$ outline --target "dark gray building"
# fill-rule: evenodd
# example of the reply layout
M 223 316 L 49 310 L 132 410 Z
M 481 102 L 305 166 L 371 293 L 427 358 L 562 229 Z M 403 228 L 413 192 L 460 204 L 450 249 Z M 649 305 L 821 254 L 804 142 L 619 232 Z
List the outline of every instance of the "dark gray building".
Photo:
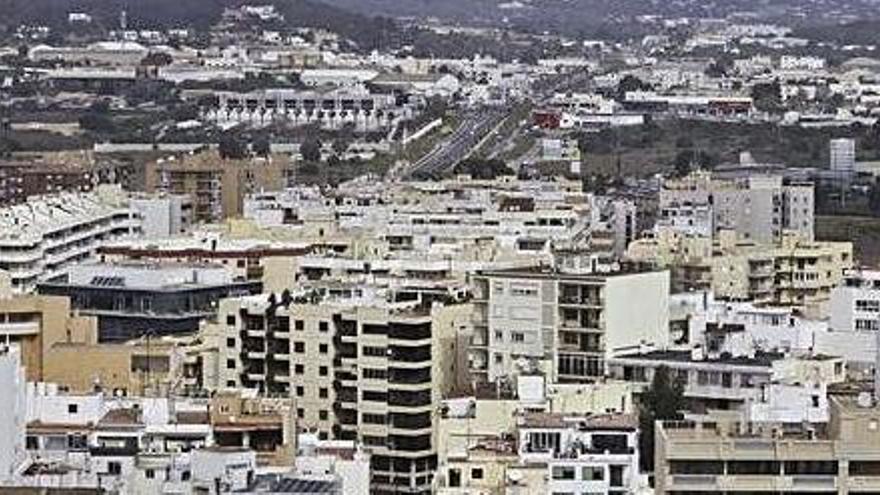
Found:
M 98 317 L 99 342 L 120 342 L 148 335 L 157 336 L 191 333 L 198 331 L 200 320 L 214 316 L 218 301 L 223 298 L 261 293 L 262 282 L 235 279 L 225 267 L 217 265 L 164 265 L 140 263 L 110 264 L 97 263 L 75 266 L 67 274 L 37 285 L 40 294 L 66 296 L 70 298 L 72 308 L 84 315 Z

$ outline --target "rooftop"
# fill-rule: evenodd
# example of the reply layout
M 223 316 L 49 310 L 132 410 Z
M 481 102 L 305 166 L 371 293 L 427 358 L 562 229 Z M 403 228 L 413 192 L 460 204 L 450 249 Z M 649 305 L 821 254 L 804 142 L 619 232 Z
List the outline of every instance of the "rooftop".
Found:
M 621 355 L 613 359 L 626 359 L 656 361 L 666 361 L 688 363 L 712 363 L 744 366 L 771 367 L 773 362 L 781 360 L 785 358 L 784 354 L 780 353 L 760 352 L 756 352 L 754 357 L 746 356 L 735 356 L 725 353 L 720 354 L 717 358 L 709 359 L 695 359 L 691 351 L 665 350 L 658 350 L 645 353 L 641 353 Z

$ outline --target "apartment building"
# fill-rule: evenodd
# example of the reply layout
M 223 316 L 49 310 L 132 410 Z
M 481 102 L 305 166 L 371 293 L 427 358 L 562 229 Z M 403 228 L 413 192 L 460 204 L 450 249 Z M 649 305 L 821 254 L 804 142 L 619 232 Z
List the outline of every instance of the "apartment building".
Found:
M 50 350 L 55 343 L 91 343 L 97 339 L 97 327 L 94 319 L 72 314 L 69 298 L 62 297 L 14 294 L 9 274 L 0 273 L 0 340 L 6 344 L 16 348 L 28 381 L 40 381 L 45 379 L 51 359 Z
M 683 178 L 666 180 L 660 189 L 659 200 L 660 209 L 698 206 L 711 208 L 715 232 L 722 230 L 734 230 L 741 238 L 763 244 L 768 244 L 782 241 L 784 231 L 797 231 L 805 240 L 812 240 L 814 235 L 814 195 L 812 183 L 786 183 L 781 176 L 771 176 L 751 175 L 743 178 L 725 179 L 714 177 L 710 172 L 698 171 Z
M 166 266 L 140 262 L 130 262 L 119 264 L 88 263 L 72 267 L 66 275 L 42 282 L 37 289 L 42 294 L 70 297 L 73 306 L 80 314 L 97 317 L 98 323 L 98 337 L 100 342 L 119 342 L 143 337 L 195 333 L 201 320 L 212 316 L 220 298 L 260 293 L 263 287 L 259 281 L 236 280 L 226 268 L 220 265 L 192 265 Z
M 166 266 L 177 266 L 190 264 L 205 265 L 221 265 L 230 272 L 233 280 L 262 281 L 265 290 L 279 292 L 292 286 L 295 267 L 299 258 L 320 249 L 316 245 L 309 243 L 268 239 L 257 237 L 220 234 L 213 232 L 193 232 L 190 236 L 161 239 L 126 239 L 107 244 L 98 249 L 98 258 L 103 263 L 145 262 Z
M 217 94 L 217 107 L 207 110 L 206 118 L 222 123 L 245 123 L 258 126 L 267 124 L 281 118 L 296 126 L 315 124 L 327 129 L 339 129 L 346 125 L 352 125 L 359 131 L 373 131 L 388 127 L 397 121 L 412 118 L 416 107 L 408 103 L 405 98 L 391 93 L 372 93 L 362 86 L 340 88 L 300 90 L 296 89 L 267 89 L 246 93 L 221 92 Z
M 0 482 L 0 491 L 49 486 L 60 489 L 145 495 L 159 493 L 209 493 L 242 492 L 253 487 L 257 469 L 275 470 L 292 465 L 296 434 L 289 400 L 256 398 L 244 398 L 236 394 L 219 394 L 213 398 L 128 397 L 101 393 L 71 394 L 50 383 L 35 383 L 23 390 L 28 406 L 21 418 L 27 425 L 17 433 L 25 447 L 27 461 L 11 480 Z
M 434 421 L 442 395 L 454 386 L 456 370 L 459 335 L 470 322 L 470 305 L 444 306 L 436 303 L 428 308 L 419 302 L 387 303 L 385 298 L 365 294 L 346 300 L 331 297 L 262 295 L 221 301 L 217 322 L 205 326 L 201 333 L 206 346 L 202 354 L 204 382 L 207 389 L 251 388 L 269 395 L 294 397 L 298 424 L 317 433 L 319 439 L 357 440 L 371 456 L 371 493 L 429 493 L 436 464 L 436 433 Z
M 637 383 L 649 384 L 660 367 L 668 369 L 674 379 L 683 382 L 685 397 L 689 400 L 692 411 L 705 411 L 710 409 L 727 410 L 741 410 L 750 402 L 760 402 L 765 398 L 766 390 L 772 383 L 796 384 L 806 387 L 841 383 L 845 378 L 846 367 L 842 358 L 820 355 L 795 357 L 773 352 L 751 351 L 745 354 L 711 351 L 699 347 L 689 351 L 661 350 L 617 356 L 608 360 L 609 377 Z
M 119 184 L 128 187 L 134 174 L 131 164 L 103 160 L 98 162 L 92 156 L 67 153 L 51 153 L 24 157 L 0 162 L 0 205 L 6 206 L 26 202 L 29 197 L 50 194 L 88 192 L 95 190 L 100 184 Z
M 674 292 L 711 291 L 720 299 L 791 305 L 819 316 L 827 315 L 832 289 L 843 281 L 844 272 L 853 265 L 852 243 L 846 242 L 828 242 L 810 241 L 793 232 L 787 232 L 779 243 L 762 244 L 740 238 L 733 231 L 722 231 L 715 238 L 686 236 L 667 229 L 659 229 L 655 234 L 631 243 L 625 256 L 628 260 L 670 269 L 672 273 L 672 284 Z
M 655 444 L 655 493 L 876 493 L 880 488 L 880 468 L 877 461 L 880 442 L 877 425 L 880 420 L 880 410 L 866 393 L 861 397 L 831 395 L 829 403 L 830 418 L 828 422 L 805 422 L 789 423 L 767 422 L 734 422 L 714 419 L 691 421 L 666 421 L 658 423 Z
M 830 325 L 831 329 L 837 332 L 867 332 L 880 331 L 880 272 L 867 270 L 853 270 L 847 272 L 842 283 L 831 291 L 831 300 Z
M 293 175 L 292 163 L 288 157 L 274 156 L 259 158 L 235 160 L 221 158 L 217 151 L 205 151 L 197 154 L 173 156 L 148 163 L 146 169 L 146 191 L 180 195 L 189 195 L 192 200 L 193 218 L 196 223 L 211 223 L 241 215 L 243 198 L 248 194 L 265 190 L 278 190 L 290 186 Z
M 0 209 L 0 269 L 10 273 L 13 287 L 18 292 L 31 292 L 40 281 L 64 274 L 74 264 L 93 258 L 98 247 L 113 240 L 135 236 L 141 231 L 141 220 L 128 204 L 126 195 L 117 187 L 101 186 L 93 193 L 67 193 L 37 197 L 26 203 Z
M 25 443 L 24 438 L 25 420 L 27 412 L 26 391 L 26 379 L 19 349 L 8 345 L 2 345 L 0 349 L 0 395 L 4 401 L 4 407 L 0 408 L 0 436 L 3 440 L 0 444 L 0 484 L 9 482 L 26 461 Z
M 669 272 L 631 271 L 619 269 L 602 270 L 588 265 L 581 269 L 575 269 L 562 263 L 557 268 L 541 267 L 480 272 L 473 277 L 475 310 L 474 331 L 470 347 L 470 367 L 475 381 L 492 383 L 517 374 L 541 369 L 554 382 L 592 382 L 604 376 L 606 359 L 615 354 L 648 343 L 661 346 L 666 344 L 669 321 Z M 639 301 L 639 311 L 632 311 L 632 301 Z

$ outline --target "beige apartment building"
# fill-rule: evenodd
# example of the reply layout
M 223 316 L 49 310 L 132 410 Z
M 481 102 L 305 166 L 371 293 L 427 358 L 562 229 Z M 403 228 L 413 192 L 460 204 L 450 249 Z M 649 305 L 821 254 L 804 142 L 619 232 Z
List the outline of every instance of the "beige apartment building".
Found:
M 299 427 L 317 432 L 320 439 L 356 440 L 371 453 L 371 493 L 429 493 L 437 463 L 436 421 L 441 398 L 458 383 L 457 375 L 467 370 L 456 365 L 465 351 L 461 345 L 471 320 L 472 306 L 468 304 L 424 307 L 416 303 L 387 303 L 383 297 L 344 299 L 283 298 L 275 295 L 261 295 L 221 301 L 217 321 L 205 325 L 200 333 L 203 342 L 198 357 L 202 365 L 201 384 L 207 390 L 254 389 L 267 396 L 292 397 Z
M 825 314 L 830 303 L 831 290 L 843 281 L 845 272 L 853 267 L 853 248 L 851 242 L 822 242 L 805 240 L 794 232 L 786 232 L 780 243 L 760 244 L 739 238 L 733 231 L 723 231 L 713 238 L 681 235 L 669 230 L 661 229 L 651 237 L 638 240 L 630 244 L 626 256 L 628 260 L 670 269 L 672 273 L 672 289 L 677 292 L 712 290 L 718 299 L 789 305 L 820 315 Z
M 658 423 L 655 440 L 655 486 L 657 494 L 734 493 L 796 493 L 863 494 L 880 493 L 880 407 L 867 396 L 861 400 L 851 396 L 830 396 L 830 419 L 829 423 L 801 424 L 745 423 L 722 421 L 671 421 Z
M 64 297 L 37 295 L 25 295 L 13 294 L 11 280 L 8 273 L 0 271 L 0 342 L 16 345 L 21 349 L 22 364 L 25 368 L 27 381 L 43 381 L 47 379 L 51 358 L 51 350 L 54 344 L 67 342 L 92 343 L 97 342 L 97 321 L 93 318 L 76 316 L 71 313 L 70 299 Z
M 275 155 L 265 158 L 233 160 L 221 158 L 217 151 L 206 151 L 192 155 L 183 155 L 159 160 L 146 164 L 146 191 L 151 192 L 157 191 L 173 194 L 186 194 L 192 198 L 194 221 L 213 224 L 227 218 L 241 216 L 244 197 L 248 194 L 265 190 L 273 191 L 282 189 L 288 186 L 293 176 L 293 164 L 289 158 Z

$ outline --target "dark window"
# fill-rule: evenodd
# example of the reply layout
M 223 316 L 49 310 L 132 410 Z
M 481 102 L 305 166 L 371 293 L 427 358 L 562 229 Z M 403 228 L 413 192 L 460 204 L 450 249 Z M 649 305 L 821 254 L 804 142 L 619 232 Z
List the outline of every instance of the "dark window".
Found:
M 229 326 L 235 326 L 236 322 L 236 316 L 234 315 L 227 315 L 226 320 L 226 324 Z
M 319 375 L 322 376 L 327 376 L 329 371 L 327 366 L 320 366 L 319 369 Z
M 295 374 L 300 375 L 304 374 L 304 365 L 300 364 L 296 364 L 294 370 Z
M 236 363 L 234 359 L 228 359 L 226 365 L 227 369 L 235 369 L 236 367 Z
M 68 413 L 71 414 L 77 414 L 78 412 L 78 405 L 76 404 L 68 404 Z
M 303 419 L 305 415 L 304 413 L 304 409 L 302 408 L 298 408 L 297 411 L 297 416 L 299 419 Z
M 113 475 L 117 475 L 121 474 L 121 463 L 113 461 L 112 462 L 108 462 L 107 466 L 108 474 Z
M 326 410 L 319 410 L 319 420 L 327 420 L 328 418 L 328 411 Z
M 302 320 L 295 320 L 294 322 L 294 326 L 295 330 L 300 331 L 304 330 L 304 321 Z
M 479 480 L 483 479 L 483 469 L 481 468 L 472 468 L 471 473 L 471 477 L 472 479 Z
M 327 354 L 328 352 L 328 345 L 326 344 L 320 344 L 319 347 L 319 352 L 322 354 Z
M 236 345 L 236 339 L 234 338 L 227 338 L 226 341 L 226 346 L 229 348 L 234 348 Z
M 329 329 L 329 325 L 327 321 L 320 321 L 319 324 L 319 331 L 322 332 L 327 332 Z
M 294 352 L 297 353 L 304 353 L 305 351 L 305 343 L 303 342 L 294 342 Z
M 319 398 L 327 398 L 328 396 L 328 390 L 329 389 L 321 387 L 323 388 L 319 388 Z
M 304 396 L 304 387 L 302 386 L 297 386 L 296 389 L 296 394 L 299 398 L 300 397 Z

